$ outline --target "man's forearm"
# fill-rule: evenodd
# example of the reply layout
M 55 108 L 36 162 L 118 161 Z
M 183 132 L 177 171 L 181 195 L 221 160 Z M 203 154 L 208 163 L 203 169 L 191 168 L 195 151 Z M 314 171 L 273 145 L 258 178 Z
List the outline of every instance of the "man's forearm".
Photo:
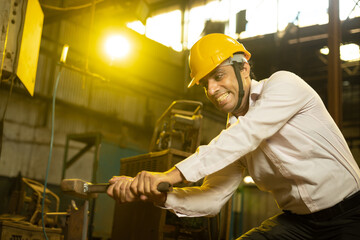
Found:
M 171 179 L 170 182 L 172 185 L 178 183 L 183 182 L 181 181 L 186 180 L 182 173 L 181 174 L 180 170 L 175 167 L 172 168 L 165 172 L 166 175 Z

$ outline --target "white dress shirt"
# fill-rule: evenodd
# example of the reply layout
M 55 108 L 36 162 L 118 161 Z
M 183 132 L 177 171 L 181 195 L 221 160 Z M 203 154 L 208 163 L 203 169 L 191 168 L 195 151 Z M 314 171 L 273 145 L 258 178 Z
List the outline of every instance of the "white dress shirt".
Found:
M 249 110 L 245 115 L 239 117 L 229 116 L 228 122 L 231 126 L 224 130 L 207 145 L 199 147 L 195 153 L 176 165 L 187 180 L 194 182 L 205 177 L 202 187 L 184 188 L 175 188 L 173 192 L 168 194 L 165 207 L 172 210 L 179 216 L 209 216 L 217 214 L 237 188 L 243 177 L 243 170 L 246 168 L 260 190 L 272 193 L 279 207 L 297 214 L 305 214 L 318 211 L 332 206 L 360 190 L 360 170 L 350 151 L 342 134 L 329 114 L 319 96 L 308 84 L 295 74 L 283 70 L 275 73 L 269 78 L 259 82 L 252 80 L 249 98 Z

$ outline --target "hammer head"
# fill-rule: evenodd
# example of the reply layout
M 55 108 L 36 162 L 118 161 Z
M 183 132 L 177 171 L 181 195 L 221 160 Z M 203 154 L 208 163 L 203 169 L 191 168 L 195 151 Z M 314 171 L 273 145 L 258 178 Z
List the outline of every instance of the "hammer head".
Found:
M 85 181 L 80 179 L 63 179 L 60 186 L 62 191 L 67 194 L 72 195 L 76 197 L 82 198 L 84 199 L 95 198 L 99 195 L 96 193 L 92 193 L 87 190 L 89 185 L 91 185 L 91 183 Z

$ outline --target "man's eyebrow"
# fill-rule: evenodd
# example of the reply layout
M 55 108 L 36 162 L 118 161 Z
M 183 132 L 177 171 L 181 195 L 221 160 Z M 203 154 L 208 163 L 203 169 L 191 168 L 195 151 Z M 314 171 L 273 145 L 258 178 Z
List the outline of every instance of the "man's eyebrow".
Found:
M 226 71 L 221 67 L 223 66 L 219 66 L 217 67 L 205 76 L 199 80 L 199 84 L 201 84 L 201 82 L 203 82 L 207 80 L 209 78 L 220 72 L 220 73 Z
M 223 72 L 224 70 L 220 67 L 222 66 L 219 66 L 213 70 L 200 80 L 199 82 L 208 78 L 214 75 L 219 72 Z

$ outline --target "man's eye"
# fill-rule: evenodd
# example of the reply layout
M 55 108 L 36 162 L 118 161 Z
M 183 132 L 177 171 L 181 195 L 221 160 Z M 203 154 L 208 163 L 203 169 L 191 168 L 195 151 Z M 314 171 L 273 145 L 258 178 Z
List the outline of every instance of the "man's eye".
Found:
M 220 81 L 223 77 L 223 74 L 216 74 L 214 77 L 214 78 L 216 81 Z

